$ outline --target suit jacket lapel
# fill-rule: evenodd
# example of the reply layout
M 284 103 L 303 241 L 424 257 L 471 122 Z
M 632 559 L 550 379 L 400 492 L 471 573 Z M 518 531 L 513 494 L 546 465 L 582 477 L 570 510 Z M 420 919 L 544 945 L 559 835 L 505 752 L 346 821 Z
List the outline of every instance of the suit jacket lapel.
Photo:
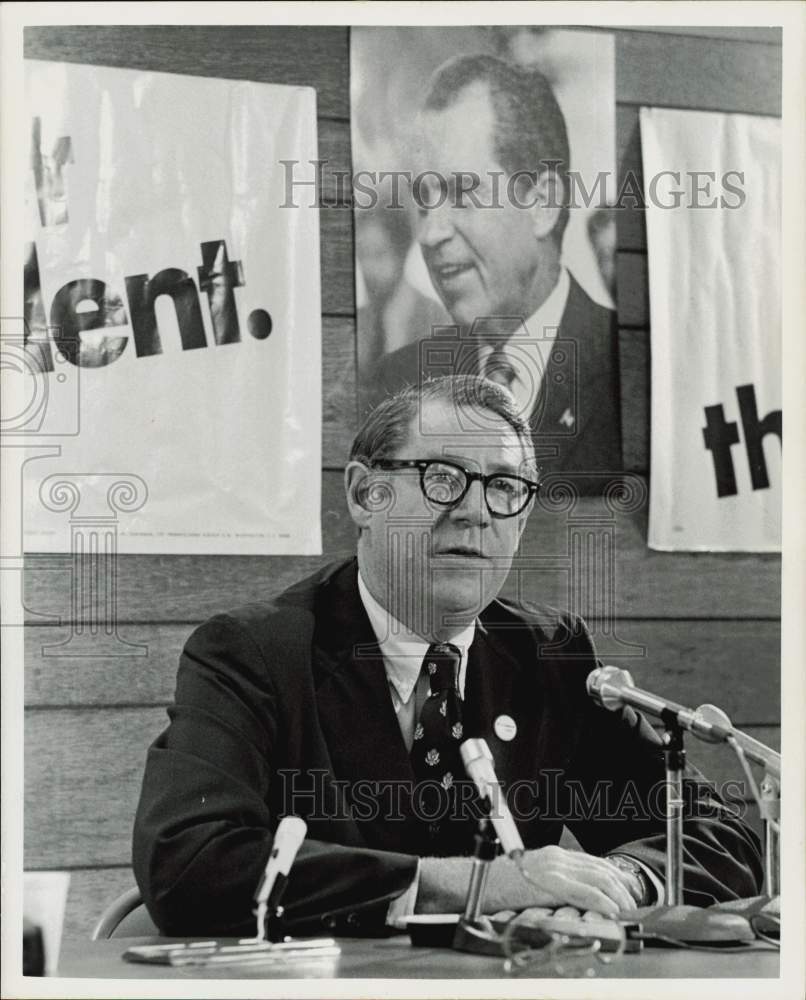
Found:
M 506 787 L 518 772 L 517 762 L 524 740 L 528 738 L 531 726 L 526 726 L 516 706 L 523 695 L 523 666 L 508 644 L 482 626 L 478 631 L 471 650 L 466 687 L 464 716 L 466 736 L 484 738 L 491 750 L 498 779 Z M 508 716 L 518 723 L 517 733 L 512 741 L 503 740 L 496 734 L 495 723 L 502 716 Z
M 410 812 L 406 795 L 396 798 L 398 788 L 411 787 L 413 773 L 391 699 L 383 660 L 357 589 L 357 564 L 354 562 L 333 577 L 323 589 L 316 612 L 317 623 L 314 638 L 314 669 L 319 720 L 330 754 L 335 778 L 354 790 L 359 782 L 368 818 L 361 826 L 371 846 L 392 850 L 405 850 Z M 398 801 L 401 806 L 401 822 L 389 822 L 390 808 L 393 814 Z
M 569 297 L 560 327 L 560 337 L 574 344 L 576 356 L 575 369 L 575 385 L 569 405 L 575 417 L 574 432 L 578 439 L 590 420 L 613 409 L 613 394 L 617 393 L 614 344 L 613 314 L 601 307 L 596 306 L 572 277 Z
M 541 387 L 542 396 L 538 414 L 539 420 L 537 429 L 545 435 L 563 435 L 573 432 L 573 425 L 568 423 L 566 412 L 574 418 L 574 423 L 578 418 L 578 402 L 588 390 L 586 383 L 591 371 L 584 356 L 588 348 L 585 336 L 584 302 L 583 293 L 575 279 L 571 275 L 568 298 L 563 312 L 557 337 L 554 341 Z
M 481 617 L 490 624 L 494 614 L 500 627 L 481 630 L 471 650 L 466 695 L 466 734 L 486 739 L 492 753 L 498 778 L 506 786 L 514 780 L 538 780 L 541 771 L 563 769 L 567 766 L 573 744 L 576 724 L 570 703 L 561 685 L 556 684 L 557 662 L 549 655 L 538 656 L 539 643 L 548 643 L 551 632 L 534 632 L 521 620 L 511 620 L 500 602 L 494 602 Z M 502 739 L 496 732 L 496 721 L 502 716 L 507 716 L 517 725 L 513 740 Z

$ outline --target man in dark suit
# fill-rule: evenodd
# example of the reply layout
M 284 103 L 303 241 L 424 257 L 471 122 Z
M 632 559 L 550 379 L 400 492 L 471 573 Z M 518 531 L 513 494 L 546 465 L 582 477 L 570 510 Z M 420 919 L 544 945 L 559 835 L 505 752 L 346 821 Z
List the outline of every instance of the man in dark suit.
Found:
M 413 179 L 413 196 L 418 206 L 417 237 L 433 285 L 457 327 L 422 331 L 415 342 L 384 356 L 364 380 L 364 401 L 371 408 L 390 392 L 434 374 L 478 372 L 506 385 L 514 393 L 520 413 L 532 425 L 539 464 L 546 471 L 618 473 L 621 463 L 616 313 L 593 302 L 562 263 L 561 246 L 569 215 L 570 159 L 565 120 L 547 80 L 539 72 L 513 66 L 489 55 L 461 56 L 444 64 L 433 77 L 420 119 L 419 168 Z
M 535 497 L 535 462 L 529 434 L 505 389 L 477 376 L 443 378 L 385 401 L 358 432 L 345 473 L 347 504 L 358 530 L 357 559 L 326 567 L 269 603 L 256 603 L 213 618 L 193 633 L 182 655 L 169 727 L 150 747 L 134 832 L 134 871 L 150 913 L 167 934 L 244 934 L 252 931 L 251 902 L 281 816 L 295 814 L 307 820 L 308 834 L 293 869 L 286 898 L 292 929 L 376 934 L 408 913 L 459 911 L 467 889 L 479 802 L 463 773 L 458 748 L 467 737 L 485 738 L 527 850 L 520 870 L 504 856 L 491 863 L 486 910 L 569 904 L 610 914 L 656 898 L 664 868 L 663 757 L 654 731 L 628 707 L 616 714 L 598 708 L 586 694 L 586 676 L 597 665 L 590 638 L 581 620 L 550 608 L 498 600 Z M 757 840 L 693 779 L 686 784 L 685 901 L 699 904 L 756 893 L 762 872 Z M 564 825 L 577 837 L 582 852 L 558 846 Z

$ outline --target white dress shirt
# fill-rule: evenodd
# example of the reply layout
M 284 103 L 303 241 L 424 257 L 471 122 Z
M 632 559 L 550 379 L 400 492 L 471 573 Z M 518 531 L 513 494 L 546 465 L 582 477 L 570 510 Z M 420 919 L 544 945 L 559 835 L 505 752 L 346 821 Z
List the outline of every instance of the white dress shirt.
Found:
M 414 731 L 419 717 L 419 710 L 429 693 L 428 678 L 420 671 L 430 643 L 403 625 L 381 606 L 370 593 L 359 572 L 358 577 L 359 593 L 383 657 L 393 705 L 407 750 L 411 749 Z M 473 622 L 447 641 L 459 649 L 461 657 L 457 680 L 457 688 L 460 699 L 464 698 L 465 683 L 469 649 L 475 635 L 476 622 Z
M 430 643 L 406 627 L 381 606 L 368 590 L 359 571 L 358 586 L 360 596 L 383 657 L 390 694 L 406 748 L 410 750 L 413 743 L 413 736 L 423 702 L 428 697 L 430 685 L 427 676 L 422 673 L 422 665 Z M 406 918 L 414 913 L 419 885 L 420 864 L 408 889 L 390 903 L 386 920 L 388 925 L 404 928 Z M 460 650 L 461 658 L 457 680 L 457 688 L 460 699 L 464 698 L 469 649 L 475 636 L 477 622 L 475 621 L 448 640 Z M 654 886 L 657 899 L 663 899 L 663 885 L 654 872 L 638 861 Z

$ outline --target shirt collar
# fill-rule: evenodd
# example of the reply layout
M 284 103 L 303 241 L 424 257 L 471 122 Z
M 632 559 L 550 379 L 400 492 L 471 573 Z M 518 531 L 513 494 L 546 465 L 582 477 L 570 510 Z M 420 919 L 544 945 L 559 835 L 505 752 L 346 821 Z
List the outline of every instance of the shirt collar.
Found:
M 367 588 L 359 570 L 358 577 L 359 593 L 383 657 L 388 680 L 403 703 L 407 703 L 417 683 L 425 656 L 430 644 L 397 620 L 376 601 Z M 469 649 L 475 635 L 476 623 L 475 621 L 448 640 L 460 650 L 461 656 L 458 678 L 458 688 L 460 697 L 464 698 L 464 691 Z

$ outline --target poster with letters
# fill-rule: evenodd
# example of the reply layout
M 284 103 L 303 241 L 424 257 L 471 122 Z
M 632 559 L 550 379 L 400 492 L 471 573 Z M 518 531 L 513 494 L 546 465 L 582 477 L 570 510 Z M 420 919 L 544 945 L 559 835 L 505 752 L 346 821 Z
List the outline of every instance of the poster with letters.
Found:
M 317 158 L 315 91 L 305 88 L 30 60 L 26 64 L 26 124 L 31 155 L 26 179 L 25 320 L 21 346 L 30 375 L 31 396 L 26 426 L 38 425 L 25 468 L 24 548 L 31 552 L 70 552 L 72 530 L 114 523 L 121 553 L 266 554 L 315 554 L 320 552 L 321 339 L 318 208 L 285 206 L 281 158 Z
M 652 389 L 649 546 L 659 550 L 780 552 L 782 504 L 781 258 L 781 121 L 760 116 L 648 108 L 640 111 L 644 174 L 656 183 L 655 195 L 646 200 L 652 347 Z

